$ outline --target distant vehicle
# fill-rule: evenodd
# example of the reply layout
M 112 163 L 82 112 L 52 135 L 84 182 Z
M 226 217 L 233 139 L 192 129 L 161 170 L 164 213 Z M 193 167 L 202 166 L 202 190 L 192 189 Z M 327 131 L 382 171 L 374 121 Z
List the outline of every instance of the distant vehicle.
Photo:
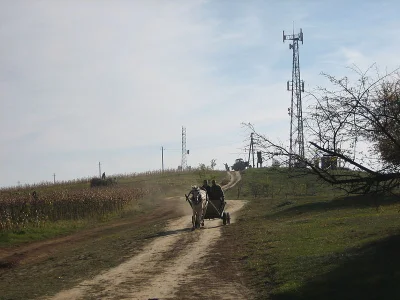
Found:
M 237 159 L 236 159 L 234 164 L 233 164 L 231 168 L 236 171 L 240 171 L 245 170 L 248 166 L 249 168 L 249 163 L 244 161 L 243 159 L 239 158 Z

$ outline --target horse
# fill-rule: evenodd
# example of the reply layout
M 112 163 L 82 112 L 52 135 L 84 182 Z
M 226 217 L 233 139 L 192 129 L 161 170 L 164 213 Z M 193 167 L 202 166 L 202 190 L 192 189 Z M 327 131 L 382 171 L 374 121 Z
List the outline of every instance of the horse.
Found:
M 207 191 L 203 190 L 196 186 L 192 186 L 192 188 L 188 195 L 185 194 L 186 198 L 186 199 L 190 204 L 192 208 L 192 230 L 195 230 L 196 228 L 200 228 L 200 226 L 204 226 L 204 215 L 206 207 L 207 201 Z

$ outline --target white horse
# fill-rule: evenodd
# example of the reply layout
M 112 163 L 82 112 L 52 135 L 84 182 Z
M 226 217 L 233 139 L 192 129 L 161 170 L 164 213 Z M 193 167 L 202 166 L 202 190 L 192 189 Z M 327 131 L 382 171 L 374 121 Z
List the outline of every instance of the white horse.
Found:
M 207 203 L 207 195 L 206 191 L 203 190 L 196 186 L 193 186 L 191 190 L 188 195 L 185 195 L 187 200 L 190 204 L 192 208 L 192 230 L 197 229 L 195 228 L 200 228 L 201 225 L 204 226 L 204 215 Z

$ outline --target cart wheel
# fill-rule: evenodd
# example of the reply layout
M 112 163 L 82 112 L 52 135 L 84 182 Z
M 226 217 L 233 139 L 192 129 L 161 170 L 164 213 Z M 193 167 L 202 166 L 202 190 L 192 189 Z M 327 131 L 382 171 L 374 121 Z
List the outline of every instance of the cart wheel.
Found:
M 227 221 L 227 215 L 224 211 L 223 213 L 223 217 L 222 215 L 223 223 L 223 225 L 226 225 Z
M 230 213 L 228 212 L 226 213 L 227 217 L 226 216 L 227 220 L 227 224 L 230 224 L 230 218 L 231 220 L 230 215 Z

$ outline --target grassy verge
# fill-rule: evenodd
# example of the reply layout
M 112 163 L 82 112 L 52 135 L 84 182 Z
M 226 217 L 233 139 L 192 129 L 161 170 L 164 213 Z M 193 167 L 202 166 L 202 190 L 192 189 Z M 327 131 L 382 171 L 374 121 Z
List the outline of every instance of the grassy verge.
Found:
M 6 269 L 0 270 L 0 288 L 1 292 L 0 299 L 42 299 L 46 296 L 52 295 L 60 290 L 70 288 L 79 283 L 81 280 L 94 277 L 102 271 L 116 266 L 133 256 L 148 240 L 162 230 L 165 220 L 152 221 L 144 222 L 139 226 L 126 225 L 104 231 L 99 235 L 77 244 L 72 245 L 67 245 L 50 256 L 34 264 L 24 264 L 15 269 Z
M 91 218 L 75 220 L 62 220 L 55 222 L 51 222 L 45 223 L 39 227 L 27 226 L 19 230 L 9 231 L 0 233 L 0 247 L 17 247 L 18 245 L 41 241 L 59 237 L 67 236 L 83 230 L 88 230 L 99 227 L 106 227 L 114 223 L 136 218 L 149 213 L 155 206 L 155 204 L 159 199 L 159 195 L 150 195 L 150 196 L 131 203 L 126 206 L 124 210 L 117 213 L 112 213 L 96 218 Z
M 110 222 L 123 218 L 135 217 L 138 215 L 149 212 L 152 208 L 155 201 L 172 196 L 183 195 L 189 191 L 191 185 L 201 185 L 204 179 L 215 179 L 221 182 L 226 180 L 227 176 L 226 172 L 209 170 L 197 170 L 190 172 L 167 172 L 162 174 L 158 174 L 120 177 L 116 188 L 141 188 L 149 192 L 145 197 L 146 198 L 133 200 L 121 211 L 108 213 L 95 217 L 70 220 L 61 220 L 54 222 L 44 222 L 39 226 L 25 225 L 15 230 L 0 231 L 0 247 L 6 247 L 68 235 L 78 231 L 95 227 L 100 225 L 105 226 Z M 86 190 L 90 190 L 89 183 L 75 183 L 39 186 L 35 187 L 35 191 L 40 195 L 57 191 L 67 190 L 81 192 L 83 196 Z M 32 192 L 31 188 L 20 189 L 13 192 L 27 195 Z M 71 207 L 70 209 L 79 209 L 79 207 Z M 2 193 L 7 193 L 7 190 L 3 190 Z
M 0 247 L 8 247 L 31 242 L 43 240 L 55 237 L 60 236 L 71 234 L 81 229 L 90 227 L 90 221 L 59 221 L 61 222 L 54 223 L 40 227 L 29 227 L 19 230 L 11 231 L 0 233 Z
M 18 244 L 48 239 L 54 237 L 65 236 L 75 232 L 78 239 L 71 243 L 65 243 L 55 249 L 44 250 L 39 253 L 44 256 L 32 261 L 25 261 L 21 264 L 13 265 L 0 262 L 0 299 L 42 299 L 63 289 L 70 288 L 85 279 L 93 277 L 102 271 L 116 266 L 133 256 L 147 243 L 161 232 L 165 225 L 166 221 L 172 217 L 176 217 L 177 213 L 172 210 L 168 212 L 159 207 L 166 197 L 183 195 L 189 191 L 191 185 L 201 184 L 203 179 L 215 179 L 220 182 L 226 179 L 226 172 L 212 171 L 199 173 L 195 172 L 184 174 L 178 173 L 126 178 L 120 178 L 119 185 L 150 188 L 151 192 L 148 196 L 133 203 L 118 214 L 111 214 L 99 219 L 75 220 L 50 223 L 40 228 L 25 228 L 19 232 L 12 232 L 4 233 L 0 239 L 1 245 L 18 249 Z M 86 234 L 89 229 L 90 235 L 79 238 L 82 234 Z M 92 233 L 90 229 L 101 229 Z
M 231 245 L 231 250 L 227 252 L 231 259 L 238 262 L 243 272 L 244 280 L 256 293 L 259 299 L 400 299 L 400 258 L 397 252 L 400 245 L 400 206 L 396 199 L 376 199 L 365 197 L 349 197 L 341 196 L 337 193 L 335 197 L 331 188 L 305 177 L 284 178 L 282 173 L 266 169 L 248 171 L 243 175 L 241 191 L 243 197 L 251 200 L 241 213 L 236 223 L 226 228 L 226 234 L 220 243 Z M 254 184 L 267 185 L 262 195 L 254 193 Z M 277 192 L 276 184 L 283 184 L 287 187 L 278 193 L 267 194 L 273 189 Z M 290 190 L 290 187 L 302 186 L 308 186 L 307 190 Z

